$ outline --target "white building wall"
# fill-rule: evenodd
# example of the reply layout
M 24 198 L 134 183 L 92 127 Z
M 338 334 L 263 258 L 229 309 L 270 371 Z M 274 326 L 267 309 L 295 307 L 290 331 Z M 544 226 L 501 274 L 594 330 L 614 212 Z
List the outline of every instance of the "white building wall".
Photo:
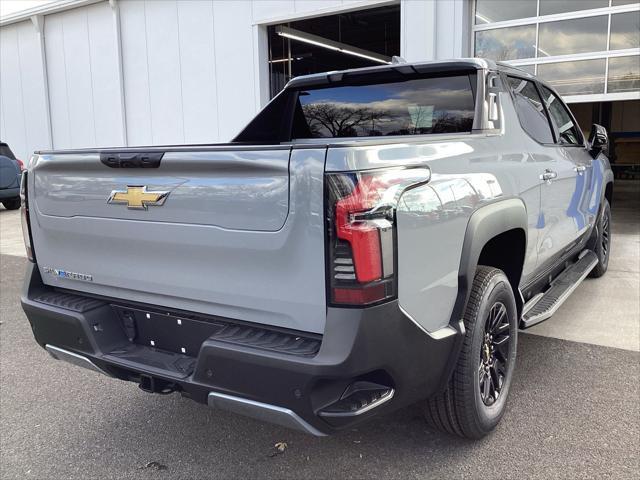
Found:
M 230 140 L 268 100 L 267 24 L 392 3 L 388 0 L 114 0 L 110 1 L 77 0 L 79 7 L 44 16 L 44 59 L 40 52 L 41 45 L 38 29 L 29 21 L 1 26 L 0 91 L 0 138 L 9 143 L 19 156 L 26 158 L 36 149 L 221 142 Z M 465 0 L 401 0 L 402 22 L 401 54 L 410 61 L 461 56 L 466 53 L 466 42 L 458 38 L 468 20 L 463 15 Z M 48 137 L 49 125 L 47 105 L 50 109 L 51 142 Z
M 0 140 L 7 141 L 18 158 L 27 160 L 32 152 L 40 147 L 48 148 L 50 144 L 48 128 L 46 92 L 45 88 L 40 39 L 36 27 L 28 20 L 0 28 Z
M 470 56 L 469 12 L 470 0 L 401 0 L 401 56 L 408 61 L 417 61 L 466 57 Z
M 53 140 L 53 148 L 76 148 L 92 146 L 124 145 L 117 61 L 117 42 L 113 25 L 113 14 L 108 3 L 104 2 L 81 8 L 46 16 L 44 24 L 46 59 Z

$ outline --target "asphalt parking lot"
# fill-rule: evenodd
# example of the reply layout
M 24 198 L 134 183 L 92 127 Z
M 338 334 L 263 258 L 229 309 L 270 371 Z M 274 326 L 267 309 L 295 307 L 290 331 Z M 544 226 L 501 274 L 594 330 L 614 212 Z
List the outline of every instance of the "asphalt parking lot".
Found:
M 640 467 L 640 333 L 640 196 L 635 186 L 616 185 L 616 198 L 625 202 L 614 202 L 613 255 L 607 275 L 601 279 L 585 281 L 554 318 L 520 336 L 517 370 L 507 412 L 496 432 L 480 442 L 468 442 L 429 430 L 423 422 L 419 405 L 409 408 L 333 437 L 317 438 L 208 408 L 173 394 L 168 396 L 150 395 L 139 390 L 135 385 L 114 380 L 51 359 L 35 343 L 18 301 L 25 267 L 17 212 L 0 211 L 0 475 L 1 479 L 46 478 L 329 478 L 538 478 L 561 477 L 636 478 Z M 273 449 L 276 442 L 287 442 L 283 453 Z

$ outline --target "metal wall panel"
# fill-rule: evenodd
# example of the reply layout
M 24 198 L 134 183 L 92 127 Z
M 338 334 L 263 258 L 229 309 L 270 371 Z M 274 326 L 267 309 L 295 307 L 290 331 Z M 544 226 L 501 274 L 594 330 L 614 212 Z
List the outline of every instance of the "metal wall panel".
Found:
M 122 116 L 118 78 L 116 41 L 111 7 L 105 2 L 52 15 L 46 17 L 44 26 L 53 140 L 53 148 L 77 148 L 95 146 L 116 146 L 125 144 L 122 134 Z
M 8 142 L 15 155 L 26 162 L 34 150 L 49 148 L 44 79 L 41 60 L 40 42 L 35 25 L 29 20 L 4 27 L 0 30 L 0 141 Z

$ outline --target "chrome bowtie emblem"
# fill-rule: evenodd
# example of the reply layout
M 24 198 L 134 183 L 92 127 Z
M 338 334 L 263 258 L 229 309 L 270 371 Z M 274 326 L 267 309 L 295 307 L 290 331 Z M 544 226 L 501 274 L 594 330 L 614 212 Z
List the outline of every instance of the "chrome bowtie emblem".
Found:
M 148 206 L 159 206 L 163 205 L 170 192 L 168 191 L 147 191 L 147 186 L 127 186 L 127 190 L 113 190 L 107 202 L 109 204 L 126 204 L 129 209 L 141 209 L 146 210 Z

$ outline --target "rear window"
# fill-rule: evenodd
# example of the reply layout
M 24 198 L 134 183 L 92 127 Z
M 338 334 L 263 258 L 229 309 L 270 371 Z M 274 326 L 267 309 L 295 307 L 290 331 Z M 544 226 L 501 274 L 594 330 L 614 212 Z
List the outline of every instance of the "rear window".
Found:
M 469 74 L 445 77 L 414 79 L 400 82 L 350 86 L 341 86 L 304 90 L 300 90 L 294 116 L 293 138 L 323 138 L 426 134 L 471 132 L 474 116 L 474 96 Z

